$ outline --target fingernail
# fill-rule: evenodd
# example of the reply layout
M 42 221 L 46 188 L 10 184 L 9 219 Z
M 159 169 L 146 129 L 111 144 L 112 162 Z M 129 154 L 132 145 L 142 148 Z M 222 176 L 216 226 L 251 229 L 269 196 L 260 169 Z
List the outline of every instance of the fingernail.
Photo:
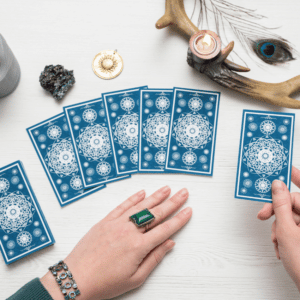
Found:
M 170 191 L 170 187 L 168 186 L 166 186 L 162 188 L 161 192 L 165 194 L 166 194 Z
M 283 182 L 279 180 L 274 180 L 272 183 L 272 193 L 274 193 L 279 192 L 283 190 Z
M 188 215 L 191 213 L 192 209 L 189 207 L 187 208 L 185 208 L 182 212 L 183 214 Z
M 143 190 L 139 191 L 137 195 L 140 197 L 141 197 L 146 193 L 144 192 L 146 191 Z
M 179 195 L 183 198 L 185 198 L 187 196 L 188 192 L 186 188 L 182 189 L 179 193 Z

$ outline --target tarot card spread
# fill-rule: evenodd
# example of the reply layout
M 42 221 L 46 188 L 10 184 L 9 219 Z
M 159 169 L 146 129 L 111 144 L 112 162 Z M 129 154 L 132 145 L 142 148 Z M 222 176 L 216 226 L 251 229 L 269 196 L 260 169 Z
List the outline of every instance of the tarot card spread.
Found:
M 53 236 L 49 228 L 46 220 L 34 194 L 24 170 L 20 161 L 18 161 L 0 169 L 0 239 L 1 251 L 7 265 L 30 254 L 51 245 L 55 243 Z
M 70 106 L 64 108 L 68 122 L 73 144 L 81 175 L 83 179 L 83 183 L 84 187 L 92 187 L 101 184 L 115 181 L 130 177 L 130 175 L 125 175 L 118 178 L 116 171 L 108 129 L 106 114 L 103 102 L 101 98 Z
M 173 90 L 154 89 L 140 90 L 140 97 L 141 101 L 140 106 L 140 124 L 139 147 L 139 172 L 147 172 L 160 173 L 165 171 L 166 152 L 167 148 L 170 119 L 172 110 L 173 96 Z
M 139 122 L 139 108 L 140 90 L 147 88 L 146 85 L 145 87 L 141 87 L 102 94 L 104 101 L 109 128 L 113 149 L 113 153 L 115 161 L 117 173 L 118 175 L 122 175 L 134 173 L 138 172 L 138 144 Z
M 63 206 L 80 199 L 105 187 L 105 185 L 101 185 L 94 188 L 86 189 L 83 188 L 82 179 L 76 159 L 74 150 L 67 121 L 64 113 L 62 113 L 27 129 L 29 135 L 46 173 L 61 206 Z
M 236 198 L 267 202 L 272 202 L 271 191 L 271 185 L 273 180 L 282 180 L 290 188 L 292 162 L 292 152 L 295 114 L 254 111 L 244 110 L 243 116 L 239 155 L 235 196 Z
M 174 96 L 172 113 L 168 145 L 166 164 L 166 169 L 179 172 L 212 176 L 213 172 L 214 155 L 217 126 L 220 93 L 189 89 L 174 88 Z

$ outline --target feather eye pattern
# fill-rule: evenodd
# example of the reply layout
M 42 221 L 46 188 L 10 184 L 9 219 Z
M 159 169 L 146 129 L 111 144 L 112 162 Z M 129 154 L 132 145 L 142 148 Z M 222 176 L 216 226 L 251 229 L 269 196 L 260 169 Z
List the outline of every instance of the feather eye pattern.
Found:
M 279 35 L 271 31 L 272 29 L 258 23 L 264 16 L 258 14 L 253 10 L 229 3 L 223 0 L 198 0 L 200 4 L 200 10 L 198 18 L 198 27 L 203 29 L 206 25 L 209 29 L 211 21 L 210 16 L 213 15 L 213 22 L 218 35 L 228 44 L 228 39 L 226 33 L 226 25 L 230 28 L 248 55 L 254 52 L 258 58 L 268 64 L 274 65 L 284 63 L 295 59 L 292 53 L 295 51 L 290 43 Z M 196 0 L 195 1 L 193 16 L 195 12 Z M 241 58 L 235 51 L 234 53 L 241 59 Z

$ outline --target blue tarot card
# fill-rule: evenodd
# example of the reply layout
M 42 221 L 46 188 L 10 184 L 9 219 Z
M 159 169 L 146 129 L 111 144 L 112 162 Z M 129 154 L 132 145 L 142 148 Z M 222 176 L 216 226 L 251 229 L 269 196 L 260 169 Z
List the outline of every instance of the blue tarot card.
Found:
M 64 113 L 55 116 L 29 128 L 27 130 L 33 144 L 51 184 L 61 206 L 63 206 L 80 199 L 105 187 L 105 185 L 100 185 L 94 188 L 84 189 L 83 184 L 75 154 L 74 148 L 72 142 L 68 124 Z
M 243 116 L 240 144 L 235 195 L 236 198 L 266 202 L 272 202 L 271 191 L 272 180 L 282 180 L 290 190 L 292 163 L 292 157 L 295 114 L 260 111 L 243 110 Z
M 148 87 L 144 87 L 140 87 L 108 93 L 102 94 L 105 106 L 108 123 L 113 150 L 117 173 L 118 175 L 122 175 L 134 173 L 138 172 L 138 144 L 139 122 L 139 111 L 140 89 L 145 89 Z
M 103 100 L 99 98 L 93 100 L 69 106 L 64 108 L 68 123 L 76 156 L 78 162 L 80 173 L 83 179 L 83 185 L 87 188 L 102 184 L 107 183 L 131 177 L 129 175 L 117 176 L 108 128 L 106 114 L 104 107 Z
M 27 177 L 20 161 L 17 161 L 9 165 L 0 169 L 0 239 L 1 251 L 6 264 L 9 264 L 39 250 L 49 246 L 55 243 L 55 241 Z
M 149 89 L 140 91 L 140 118 L 139 149 L 139 172 L 161 173 L 165 171 L 166 154 L 170 121 L 171 117 L 173 100 L 173 89 Z
M 174 88 L 174 97 L 168 145 L 166 163 L 166 169 L 175 172 L 179 172 L 211 176 L 213 175 L 214 156 L 217 128 L 218 114 L 220 96 L 220 92 L 214 92 L 190 89 Z

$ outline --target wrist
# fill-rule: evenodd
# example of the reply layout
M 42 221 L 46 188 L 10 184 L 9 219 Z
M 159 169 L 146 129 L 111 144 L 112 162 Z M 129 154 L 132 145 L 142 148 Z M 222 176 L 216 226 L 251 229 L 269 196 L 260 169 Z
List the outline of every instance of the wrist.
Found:
M 64 300 L 64 297 L 55 279 L 50 271 L 48 271 L 40 280 L 43 285 L 46 289 L 50 295 L 54 300 Z

